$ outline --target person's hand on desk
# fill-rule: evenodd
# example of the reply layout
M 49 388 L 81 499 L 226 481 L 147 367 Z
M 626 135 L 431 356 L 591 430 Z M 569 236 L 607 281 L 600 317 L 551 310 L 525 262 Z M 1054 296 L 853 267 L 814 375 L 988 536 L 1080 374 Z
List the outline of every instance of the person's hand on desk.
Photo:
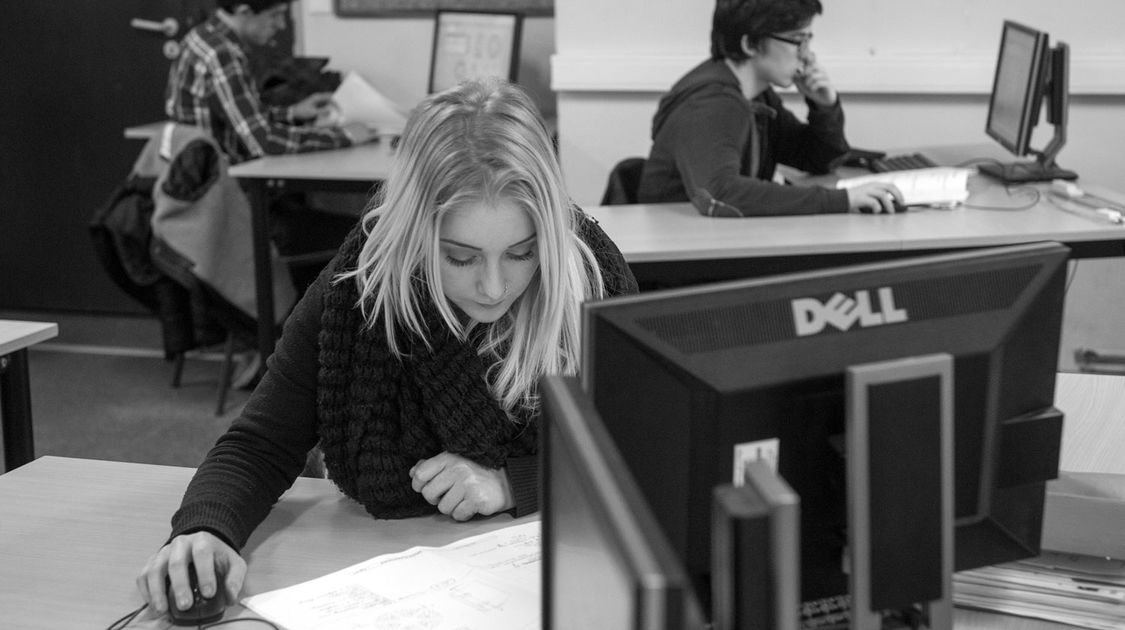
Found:
M 832 107 L 837 101 L 837 92 L 823 67 L 817 63 L 815 53 L 808 51 L 803 56 L 804 65 L 794 76 L 794 85 L 801 94 L 821 107 Z
M 237 552 L 216 536 L 205 531 L 177 536 L 149 558 L 143 570 L 136 580 L 137 587 L 149 608 L 160 614 L 166 613 L 171 603 L 167 601 L 165 590 L 166 576 L 171 582 L 171 588 L 182 610 L 192 603 L 188 572 L 189 565 L 194 565 L 200 590 L 205 597 L 212 597 L 220 586 L 225 587 L 227 602 L 235 602 L 243 584 L 247 569 L 245 561 Z M 223 576 L 224 584 L 218 585 L 218 576 Z
M 294 105 L 290 106 L 290 116 L 296 120 L 312 120 L 322 115 L 329 106 L 333 95 L 329 92 L 322 92 L 309 95 Z
M 467 520 L 476 514 L 491 515 L 514 507 L 515 503 L 506 473 L 503 469 L 491 469 L 460 456 L 445 451 L 438 455 L 418 462 L 410 471 L 413 489 L 422 494 L 429 503 L 436 506 L 440 512 L 460 521 Z
M 344 124 L 341 128 L 353 145 L 365 144 L 374 141 L 377 137 L 374 131 L 364 123 L 356 122 Z
M 902 192 L 894 184 L 883 182 L 873 182 L 852 187 L 847 189 L 849 208 L 849 212 L 875 213 L 894 213 L 904 208 Z

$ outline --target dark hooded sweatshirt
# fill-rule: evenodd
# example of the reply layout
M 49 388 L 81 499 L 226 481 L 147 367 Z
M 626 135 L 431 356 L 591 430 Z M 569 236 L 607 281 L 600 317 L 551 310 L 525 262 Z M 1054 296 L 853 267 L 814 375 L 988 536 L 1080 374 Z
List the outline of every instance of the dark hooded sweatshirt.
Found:
M 828 173 L 830 163 L 849 149 L 843 130 L 845 117 L 839 103 L 825 109 L 809 101 L 808 123 L 802 122 L 786 109 L 772 88 L 749 101 L 743 95 L 737 77 L 723 60 L 708 60 L 690 71 L 661 99 L 652 126 L 653 145 L 640 182 L 637 201 L 644 203 L 692 201 L 700 212 L 711 216 L 754 216 L 838 213 L 848 212 L 847 191 L 783 185 L 771 181 L 778 162 L 812 173 Z

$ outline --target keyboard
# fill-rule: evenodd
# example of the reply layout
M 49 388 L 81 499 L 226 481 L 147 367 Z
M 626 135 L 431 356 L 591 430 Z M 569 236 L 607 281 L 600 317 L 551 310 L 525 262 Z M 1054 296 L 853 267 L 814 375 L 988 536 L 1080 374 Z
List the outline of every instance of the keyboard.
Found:
M 835 630 L 848 628 L 850 619 L 850 597 L 846 595 L 838 595 L 815 600 L 803 601 L 800 606 L 800 619 L 799 626 L 801 630 Z
M 882 157 L 869 160 L 869 169 L 873 172 L 877 173 L 935 167 L 939 165 L 921 153 L 913 153 L 900 155 Z

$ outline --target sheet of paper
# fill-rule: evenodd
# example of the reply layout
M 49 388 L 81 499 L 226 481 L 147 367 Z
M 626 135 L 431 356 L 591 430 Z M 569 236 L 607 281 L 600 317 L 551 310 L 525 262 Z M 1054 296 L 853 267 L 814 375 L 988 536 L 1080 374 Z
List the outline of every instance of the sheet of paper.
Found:
M 1119 577 L 1109 576 L 1092 577 L 1087 573 L 1051 568 L 1036 559 L 960 572 L 953 576 L 955 605 L 1051 620 L 1094 630 L 1125 630 L 1125 583 Z
M 968 197 L 967 181 L 970 174 L 976 172 L 972 169 L 949 167 L 935 167 L 873 174 L 842 179 L 837 182 L 837 188 L 844 189 L 871 182 L 889 182 L 894 184 L 902 191 L 905 205 L 956 205 L 964 202 Z
M 531 630 L 540 627 L 539 522 L 532 522 L 469 538 L 441 547 L 416 547 L 397 553 L 379 556 L 336 572 L 297 585 L 245 598 L 241 603 L 259 615 L 291 630 L 357 630 L 361 628 L 423 628 L 430 630 L 481 628 L 500 630 Z
M 384 95 L 357 73 L 353 71 L 347 73 L 334 93 L 327 114 L 318 118 L 316 125 L 341 125 L 353 122 L 365 123 L 381 135 L 394 135 L 401 134 L 405 126 L 407 116 L 400 107 Z

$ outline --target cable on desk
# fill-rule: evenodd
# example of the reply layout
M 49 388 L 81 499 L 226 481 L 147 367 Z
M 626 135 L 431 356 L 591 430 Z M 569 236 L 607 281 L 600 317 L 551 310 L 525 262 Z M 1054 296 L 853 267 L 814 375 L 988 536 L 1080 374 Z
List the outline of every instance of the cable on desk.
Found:
M 1024 185 L 1011 186 L 1006 184 L 1005 191 L 1009 198 L 1016 198 L 1017 194 L 1024 193 L 1028 193 L 1030 200 L 1026 203 L 1015 205 L 985 205 L 968 203 L 964 203 L 963 207 L 971 208 L 979 210 L 1012 211 L 1020 211 L 1027 210 L 1037 205 L 1042 198 L 1042 194 L 1038 189 Z
M 275 630 L 281 630 L 279 627 L 270 621 L 262 618 L 252 617 L 248 618 L 235 618 L 214 622 L 199 627 L 199 630 L 207 630 L 215 627 L 233 623 L 237 623 L 256 622 L 264 624 Z
M 276 630 L 282 630 L 271 621 L 262 618 L 254 617 L 241 617 L 224 620 L 214 622 L 203 625 L 197 626 L 198 630 L 206 630 L 220 626 L 235 623 L 249 623 L 258 622 Z M 148 605 L 143 603 L 140 607 L 134 610 L 115 621 L 106 630 L 122 630 L 128 626 Z
M 146 603 L 115 621 L 106 630 L 121 630 L 130 624 L 133 620 L 138 615 L 147 607 L 147 603 Z

